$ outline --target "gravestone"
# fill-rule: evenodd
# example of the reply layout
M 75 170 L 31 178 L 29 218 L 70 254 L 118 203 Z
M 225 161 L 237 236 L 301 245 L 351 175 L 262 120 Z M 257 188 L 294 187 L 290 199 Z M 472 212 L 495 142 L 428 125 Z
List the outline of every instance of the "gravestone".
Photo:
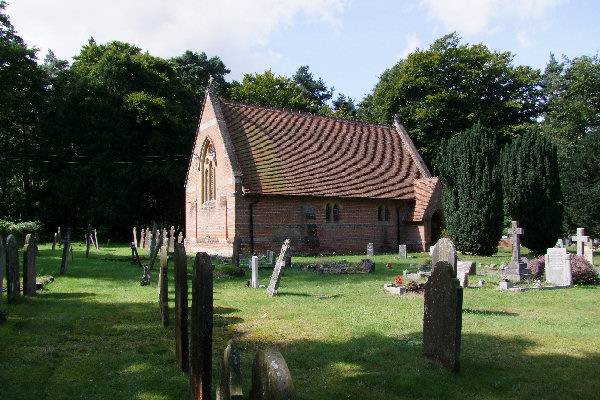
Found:
M 143 227 L 140 232 L 139 248 L 144 249 L 145 247 L 145 230 Z
M 187 266 L 187 260 L 184 245 L 175 244 L 174 263 L 174 278 L 175 300 L 175 320 L 176 324 L 175 331 L 176 355 L 178 364 L 181 370 L 188 371 L 189 367 L 188 320 L 188 289 Z
M 267 294 L 270 296 L 274 296 L 277 292 L 278 286 L 281 278 L 282 272 L 283 267 L 284 269 L 284 261 L 286 253 L 290 245 L 290 239 L 286 239 L 283 245 L 272 275 L 271 280 L 267 289 Z
M 197 253 L 194 264 L 192 284 L 191 340 L 190 383 L 192 391 L 197 399 L 211 399 L 212 368 L 212 340 L 213 318 L 213 281 L 212 264 L 209 256 L 205 253 Z
M 234 340 L 230 339 L 221 359 L 220 362 L 219 374 L 217 382 L 216 395 L 216 400 L 239 400 L 243 399 L 242 382 L 242 376 L 239 351 L 237 346 Z
M 94 245 L 96 250 L 99 250 L 99 248 L 97 236 L 97 231 L 98 230 L 94 229 Z
M 178 235 L 177 242 L 178 243 L 183 244 L 183 234 L 181 231 Z
M 271 250 L 267 250 L 267 261 L 269 264 L 273 264 L 275 261 L 275 253 Z
M 461 287 L 464 288 L 468 286 L 468 272 L 459 270 L 457 273 L 457 278 Z
M 138 246 L 137 235 L 136 228 L 134 225 L 133 230 L 133 242 L 135 247 L 137 248 Z
M 296 398 L 291 374 L 285 360 L 279 351 L 275 350 L 259 350 L 254 358 L 252 366 L 252 383 L 250 397 L 253 400 L 265 400 L 269 399 L 288 400 L 292 400 Z
M 259 288 L 258 262 L 258 257 L 256 256 L 252 256 L 250 261 L 250 265 L 252 273 L 252 277 L 251 286 L 254 289 Z
M 153 222 L 153 224 L 150 241 L 150 256 L 152 259 L 154 255 L 156 250 L 156 245 L 158 238 L 158 233 L 159 233 L 156 222 Z
M 584 243 L 588 241 L 589 240 L 589 236 L 585 236 L 584 233 L 584 228 L 577 228 L 577 234 L 576 236 L 572 236 L 572 240 L 577 242 L 577 247 L 576 245 L 577 251 L 577 255 L 579 255 L 583 256 L 583 251 Z
M 440 261 L 448 262 L 452 267 L 455 274 L 457 269 L 457 254 L 455 246 L 452 241 L 448 238 L 440 238 L 431 250 L 432 262 L 432 269 L 435 269 L 437 265 Z
M 233 239 L 232 248 L 232 267 L 237 269 L 238 267 L 239 269 L 240 261 L 240 237 L 236 234 Z
M 11 303 L 15 297 L 21 293 L 20 284 L 20 274 L 19 267 L 18 248 L 16 238 L 10 233 L 7 238 L 6 248 L 7 258 L 7 272 L 6 276 L 7 284 L 7 302 Z
M 457 273 L 463 271 L 467 273 L 469 275 L 476 275 L 476 263 L 473 261 L 458 261 L 457 264 Z
M 54 251 L 56 249 L 57 235 L 55 232 L 53 238 L 52 251 Z
M 175 231 L 174 226 L 171 226 L 169 234 L 169 244 L 168 251 L 172 253 L 173 251 L 174 253 Z
M 400 259 L 407 259 L 407 246 L 405 245 L 399 245 L 399 252 L 398 254 Z
M 368 243 L 367 246 L 367 254 L 366 252 L 367 257 L 372 257 L 374 254 L 374 250 L 373 243 Z
M 572 271 L 571 267 L 572 255 L 567 252 L 567 249 L 563 248 L 548 248 L 545 257 L 545 270 L 546 282 L 552 284 L 560 286 L 572 286 Z
M 463 290 L 450 263 L 441 261 L 433 268 L 432 273 L 425 285 L 424 302 L 423 333 L 423 355 L 427 358 L 434 360 L 444 367 L 456 372 L 460 370 L 460 358 Z
M 565 247 L 563 239 L 558 238 L 557 242 L 555 246 L 557 248 L 563 248 Z
M 86 238 L 86 258 L 89 258 L 90 248 L 91 240 L 92 242 L 91 224 L 88 224 Z
M 591 241 L 587 241 L 589 242 L 584 243 L 583 250 L 583 256 L 593 267 L 594 263 L 594 253 L 593 242 Z
M 150 250 L 150 245 L 152 238 L 152 233 L 150 229 L 148 228 L 146 228 L 146 234 L 144 246 L 144 249 L 149 250 Z
M 162 248 L 162 246 L 168 245 L 167 237 L 167 233 L 166 229 L 163 229 L 162 232 L 161 240 L 159 242 L 159 248 Z
M 158 287 L 159 293 L 159 307 L 161 315 L 161 321 L 164 327 L 169 326 L 169 316 L 168 293 L 168 257 L 165 245 L 161 250 L 160 267 Z
M 61 267 L 60 271 L 60 275 L 66 275 L 67 268 L 68 264 L 68 259 L 70 247 L 71 247 L 70 242 L 70 228 L 68 228 L 67 231 L 65 238 L 62 257 Z
M 518 226 L 518 221 L 512 221 L 512 225 L 508 232 L 512 240 L 512 259 L 508 266 L 504 272 L 503 277 L 512 281 L 520 282 L 531 277 L 531 270 L 527 268 L 527 263 L 522 260 L 520 256 L 520 237 L 524 232 L 524 230 Z
M 37 247 L 37 237 L 28 233 L 25 238 L 25 243 L 23 251 L 23 293 L 26 295 L 36 295 L 36 279 L 37 275 L 36 260 L 37 255 L 36 251 Z
M 286 269 L 291 268 L 292 264 L 292 259 L 291 255 L 286 255 L 285 258 L 284 265 L 284 269 Z
M 2 300 L 3 286 L 3 282 L 5 274 L 6 260 L 6 256 L 3 237 L 0 234 L 0 313 L 2 310 Z
M 61 230 L 59 226 L 57 229 L 57 239 L 59 247 L 60 249 L 62 244 Z

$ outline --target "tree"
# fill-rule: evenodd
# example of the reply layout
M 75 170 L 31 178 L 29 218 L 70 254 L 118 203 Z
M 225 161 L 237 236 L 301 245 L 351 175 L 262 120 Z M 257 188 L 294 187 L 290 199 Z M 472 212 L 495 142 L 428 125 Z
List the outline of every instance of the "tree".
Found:
M 563 140 L 572 142 L 594 130 L 600 125 L 600 59 L 597 55 L 592 57 L 588 56 L 579 57 L 572 60 L 564 57 L 564 61 L 560 64 L 552 54 L 544 73 L 544 91 L 546 98 L 547 108 L 542 125 L 543 132 L 551 136 Z
M 469 128 L 479 121 L 502 136 L 521 135 L 528 126 L 534 125 L 541 111 L 541 72 L 524 66 L 515 67 L 511 64 L 513 57 L 512 53 L 491 51 L 483 44 L 468 45 L 460 43 L 460 39 L 455 32 L 435 41 L 428 50 L 417 50 L 383 73 L 372 94 L 366 96 L 360 105 L 360 118 L 374 122 L 391 124 L 396 113 L 408 131 L 426 162 L 433 160 L 439 152 L 441 142 Z
M 270 69 L 262 74 L 245 74 L 242 83 L 234 81 L 229 89 L 228 94 L 232 100 L 246 103 L 292 109 L 310 112 L 318 112 L 319 108 L 318 101 L 305 96 L 305 92 L 299 85 L 289 78 L 281 76 L 275 76 Z
M 329 89 L 321 78 L 315 81 L 311 73 L 309 71 L 309 66 L 300 66 L 293 77 L 293 81 L 300 87 L 304 96 L 314 101 L 320 109 L 325 106 L 326 102 L 332 98 L 334 90 L 333 88 Z
M 447 229 L 458 250 L 479 255 L 491 255 L 497 251 L 497 245 L 502 233 L 503 217 L 501 176 L 499 168 L 500 156 L 498 138 L 487 128 L 478 123 L 471 128 L 443 143 L 441 153 L 435 161 L 443 187 L 443 206 L 446 217 Z
M 524 228 L 523 245 L 538 253 L 544 253 L 546 249 L 553 246 L 562 231 L 562 195 L 559 175 L 557 151 L 550 138 L 540 135 L 538 129 L 530 129 L 522 136 L 516 138 L 505 146 L 502 155 L 502 163 L 505 213 L 514 220 L 518 220 L 520 225 Z
M 209 59 L 204 52 L 198 53 L 187 50 L 183 55 L 171 59 L 177 66 L 176 70 L 178 78 L 190 87 L 195 94 L 195 99 L 199 106 L 202 104 L 206 87 L 208 86 L 209 78 L 212 77 L 212 84 L 218 94 L 223 95 L 227 92 L 228 84 L 223 77 L 231 71 L 225 67 L 225 65 L 218 56 L 214 56 Z
M 350 119 L 357 119 L 358 115 L 358 111 L 354 103 L 353 99 L 350 98 L 340 93 L 337 98 L 333 102 L 333 108 L 335 115 L 341 118 Z

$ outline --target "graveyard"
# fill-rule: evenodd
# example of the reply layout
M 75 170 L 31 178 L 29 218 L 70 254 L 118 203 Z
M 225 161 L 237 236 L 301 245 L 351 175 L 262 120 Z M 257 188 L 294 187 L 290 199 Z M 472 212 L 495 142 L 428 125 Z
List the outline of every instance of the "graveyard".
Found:
M 240 357 L 243 398 L 249 398 L 255 354 L 262 349 L 264 360 L 272 360 L 272 350 L 279 351 L 290 372 L 297 399 L 385 399 L 476 398 L 480 399 L 533 398 L 595 398 L 600 389 L 597 373 L 600 367 L 600 286 L 574 286 L 566 289 L 517 292 L 497 290 L 503 276 L 492 265 L 510 264 L 512 250 L 501 250 L 492 257 L 471 257 L 458 254 L 459 260 L 473 260 L 477 265 L 477 274 L 469 277 L 468 285 L 462 289 L 462 336 L 460 346 L 460 368 L 457 373 L 423 356 L 424 293 L 389 294 L 382 286 L 404 276 L 404 270 L 416 275 L 419 265 L 432 261 L 429 253 L 409 253 L 409 258 L 400 258 L 397 254 L 376 254 L 369 258 L 376 264 L 373 273 L 321 273 L 303 266 L 324 263 L 359 263 L 366 254 L 292 258 L 292 265 L 284 268 L 275 295 L 266 294 L 274 267 L 261 257 L 257 277 L 262 289 L 247 285 L 252 277 L 247 258 L 240 263 L 246 275 L 230 277 L 231 261 L 213 257 L 213 317 L 211 362 L 212 398 L 219 383 L 220 359 L 231 338 L 236 342 Z M 88 249 L 85 243 L 75 242 L 65 274 L 61 275 L 62 249 L 52 250 L 52 244 L 38 244 L 37 277 L 55 277 L 34 295 L 18 295 L 8 304 L 6 292 L 2 294 L 2 309 L 7 319 L 0 326 L 0 399 L 52 398 L 57 399 L 177 399 L 192 398 L 189 372 L 181 371 L 176 354 L 175 319 L 174 256 L 169 255 L 167 276 L 168 296 L 160 298 L 168 308 L 167 324 L 161 321 L 158 290 L 160 269 L 158 261 L 150 271 L 149 285 L 139 285 L 143 272 L 138 263 L 132 263 L 131 247 L 124 244 Z M 189 326 L 193 327 L 192 280 L 188 282 Z M 187 254 L 187 275 L 195 274 L 193 254 Z M 140 247 L 139 256 L 144 264 L 151 263 L 149 251 Z M 600 258 L 596 254 L 594 266 L 600 265 Z M 527 248 L 520 255 L 529 256 Z

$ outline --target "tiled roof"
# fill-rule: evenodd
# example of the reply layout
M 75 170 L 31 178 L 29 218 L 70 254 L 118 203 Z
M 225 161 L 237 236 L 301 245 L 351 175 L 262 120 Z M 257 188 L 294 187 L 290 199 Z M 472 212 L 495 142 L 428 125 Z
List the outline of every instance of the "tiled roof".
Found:
M 325 117 L 301 112 L 248 105 L 217 100 L 215 95 L 214 100 L 218 102 L 242 172 L 242 185 L 245 193 L 256 194 L 287 195 L 391 199 L 415 199 L 413 184 L 416 179 L 426 177 L 417 164 L 406 141 L 393 127 Z
M 434 192 L 438 189 L 439 181 L 437 177 L 430 178 L 426 178 L 417 180 L 414 183 L 415 203 L 414 207 L 408 217 L 408 221 L 422 221 L 433 196 Z

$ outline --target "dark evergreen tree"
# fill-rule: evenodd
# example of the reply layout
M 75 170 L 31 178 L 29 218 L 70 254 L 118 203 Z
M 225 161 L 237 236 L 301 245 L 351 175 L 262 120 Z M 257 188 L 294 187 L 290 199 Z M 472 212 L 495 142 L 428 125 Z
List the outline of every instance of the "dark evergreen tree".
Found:
M 535 252 L 543 253 L 548 248 L 553 246 L 562 231 L 562 218 L 563 210 L 561 202 L 561 189 L 556 148 L 548 137 L 540 135 L 537 129 L 530 129 L 522 136 L 516 138 L 505 146 L 502 156 L 502 163 L 505 213 L 513 220 L 517 220 L 524 231 L 522 238 L 522 244 Z
M 497 138 L 492 131 L 478 124 L 443 143 L 441 152 L 435 162 L 443 187 L 443 203 L 448 233 L 459 251 L 480 255 L 491 255 L 497 251 L 497 245 L 502 233 L 503 218 L 502 191 L 500 168 L 500 151 Z

